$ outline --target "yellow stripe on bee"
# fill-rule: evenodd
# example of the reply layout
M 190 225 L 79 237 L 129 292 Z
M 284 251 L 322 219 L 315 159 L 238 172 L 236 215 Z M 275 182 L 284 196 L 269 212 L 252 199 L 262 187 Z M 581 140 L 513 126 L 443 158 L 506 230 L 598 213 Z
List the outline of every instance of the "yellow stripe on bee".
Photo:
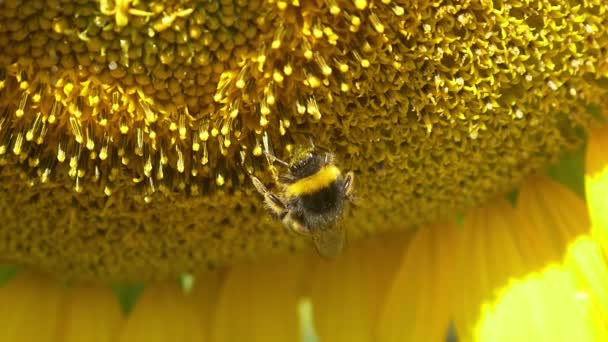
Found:
M 317 173 L 299 180 L 294 183 L 287 186 L 285 192 L 287 196 L 292 197 L 300 196 L 314 193 L 322 189 L 327 187 L 335 181 L 336 181 L 341 174 L 339 169 L 333 165 L 328 165 L 322 167 Z

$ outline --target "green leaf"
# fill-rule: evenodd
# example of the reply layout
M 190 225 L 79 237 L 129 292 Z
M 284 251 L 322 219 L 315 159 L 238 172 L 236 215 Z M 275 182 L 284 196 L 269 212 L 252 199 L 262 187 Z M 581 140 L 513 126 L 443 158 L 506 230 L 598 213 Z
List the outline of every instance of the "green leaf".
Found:
M 606 118 L 602 113 L 602 109 L 597 105 L 593 104 L 589 104 L 586 108 L 588 113 L 592 114 L 593 117 L 601 122 L 606 122 Z M 606 83 L 606 88 L 608 88 L 608 78 L 604 78 L 604 82 Z
M 188 273 L 185 273 L 180 276 L 180 285 L 184 293 L 190 293 L 192 290 L 194 286 L 195 279 L 193 275 Z
M 465 218 L 465 214 L 462 212 L 458 213 L 457 212 L 455 220 L 458 227 L 462 228 L 464 225 Z
M 0 265 L 0 287 L 3 286 L 18 273 L 18 269 L 16 266 L 6 265 Z
M 519 194 L 519 189 L 516 189 L 506 194 L 505 197 L 510 204 L 514 207 L 516 206 L 517 201 Z
M 122 309 L 125 314 L 129 314 L 144 289 L 144 284 L 116 284 L 112 285 L 112 289 L 119 300 Z
M 313 313 L 312 302 L 309 297 L 305 297 L 300 299 L 297 308 L 300 326 L 301 337 L 300 340 L 306 342 L 318 342 L 319 339 L 315 330 L 314 323 Z
M 547 172 L 551 178 L 569 188 L 583 199 L 585 199 L 584 177 L 585 151 L 585 146 L 583 146 L 576 151 L 567 154 L 563 156 L 559 163 L 550 167 Z

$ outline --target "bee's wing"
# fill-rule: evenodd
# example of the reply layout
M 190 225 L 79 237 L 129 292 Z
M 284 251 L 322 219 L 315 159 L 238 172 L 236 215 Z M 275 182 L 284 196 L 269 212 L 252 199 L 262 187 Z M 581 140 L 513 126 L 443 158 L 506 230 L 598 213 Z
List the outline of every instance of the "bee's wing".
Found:
M 346 238 L 345 229 L 342 223 L 322 228 L 313 229 L 310 233 L 315 246 L 319 254 L 323 257 L 329 259 L 335 258 L 337 256 L 342 252 Z

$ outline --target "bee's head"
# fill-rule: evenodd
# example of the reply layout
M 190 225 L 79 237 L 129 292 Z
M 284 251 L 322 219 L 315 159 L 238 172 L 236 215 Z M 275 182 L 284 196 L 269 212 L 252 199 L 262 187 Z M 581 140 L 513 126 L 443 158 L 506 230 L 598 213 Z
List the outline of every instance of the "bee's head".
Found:
M 325 153 L 320 153 L 311 147 L 307 148 L 303 148 L 295 151 L 294 155 L 289 165 L 289 172 L 293 177 L 298 178 L 302 178 L 307 177 L 318 172 L 326 163 L 327 165 L 328 158 L 326 158 Z

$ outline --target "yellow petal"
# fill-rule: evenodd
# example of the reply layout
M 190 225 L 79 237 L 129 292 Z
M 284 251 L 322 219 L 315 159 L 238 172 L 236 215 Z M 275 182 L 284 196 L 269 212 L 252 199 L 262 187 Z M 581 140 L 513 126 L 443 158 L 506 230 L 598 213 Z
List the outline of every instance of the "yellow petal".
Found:
M 606 341 L 606 327 L 595 321 L 594 313 L 590 311 L 589 299 L 578 291 L 570 273 L 557 266 L 548 266 L 544 271 L 513 281 L 496 295 L 499 299 L 494 304 L 485 306 L 483 317 L 476 329 L 476 340 L 497 342 L 528 341 L 575 341 L 579 342 Z
M 577 237 L 588 234 L 590 225 L 585 203 L 573 192 L 564 186 L 547 178 L 531 178 L 521 188 L 517 206 L 517 213 L 531 225 L 527 226 L 532 232 L 525 231 L 525 234 L 517 234 L 520 239 L 524 236 L 536 239 L 532 247 L 536 249 L 541 248 L 545 249 L 544 266 L 549 261 L 561 260 L 570 242 L 574 241 Z
M 454 301 L 454 320 L 460 336 L 465 340 L 469 340 L 472 335 L 474 327 L 480 316 L 482 303 L 492 300 L 497 289 L 507 284 L 510 278 L 524 274 L 524 262 L 515 235 L 520 228 L 520 224 L 515 217 L 515 210 L 504 199 L 496 199 L 494 202 L 484 207 L 471 210 L 465 218 L 463 229 L 460 233 L 459 245 L 460 249 L 458 257 L 457 276 Z
M 330 341 L 334 342 L 347 341 L 374 341 L 373 332 L 387 292 L 398 266 L 405 242 L 405 234 L 390 234 L 386 236 L 350 244 L 344 254 L 331 261 L 320 260 L 310 279 L 310 293 L 313 307 L 315 328 L 321 341 Z
M 57 324 L 60 313 L 63 294 L 63 288 L 55 282 L 48 278 L 28 273 L 20 273 L 8 282 L 4 287 L 0 287 L 0 320 L 1 324 L 0 333 L 0 341 L 22 342 L 29 342 L 34 341 L 39 342 L 54 341 L 57 333 Z
M 561 263 L 576 275 L 577 284 L 586 288 L 593 294 L 595 304 L 599 305 L 604 312 L 608 314 L 608 277 L 605 259 L 602 255 L 599 245 L 590 240 L 593 232 L 584 201 L 566 187 L 545 178 L 536 178 L 526 183 L 522 189 L 518 206 L 518 212 L 532 223 L 531 229 L 538 242 L 534 244 L 534 256 L 528 256 L 528 260 L 532 261 L 536 260 L 539 269 L 551 263 Z
M 599 241 L 606 256 L 608 257 L 608 151 L 608 125 L 595 130 L 591 133 L 588 141 L 586 158 L 585 185 L 588 207 L 591 219 L 593 236 Z
M 589 305 L 593 305 L 594 309 L 598 312 L 606 327 L 608 327 L 608 266 L 597 241 L 588 236 L 583 236 L 571 243 L 564 262 L 564 268 L 569 270 L 572 274 L 575 280 L 579 292 L 584 294 L 589 300 Z
M 119 303 L 116 297 L 108 287 L 98 286 L 78 286 L 66 290 L 67 294 L 66 302 L 61 317 L 61 322 L 59 326 L 59 336 L 58 341 L 67 342 L 78 342 L 82 341 L 95 342 L 104 342 L 115 341 L 120 329 L 123 319 Z
M 447 224 L 431 226 L 419 229 L 408 245 L 406 251 L 400 260 L 399 268 L 385 300 L 385 305 L 379 321 L 377 333 L 380 341 L 440 341 L 445 338 L 450 321 L 451 301 L 451 294 L 450 290 L 453 285 L 454 260 L 458 249 L 457 240 L 459 231 L 455 226 Z
M 270 342 L 275 341 L 297 341 L 300 335 L 298 327 L 297 304 L 300 297 L 303 271 L 307 271 L 305 259 L 291 255 L 268 260 L 260 260 L 253 264 L 241 264 L 229 270 L 220 290 L 216 311 L 214 317 L 214 324 L 212 341 L 220 342 L 243 341 L 253 342 L 258 341 Z
M 167 283 L 153 285 L 145 289 L 128 318 L 119 341 L 130 342 L 201 341 L 208 340 L 209 332 L 209 317 L 205 315 L 208 310 L 201 301 L 200 294 L 208 292 L 203 287 L 209 287 L 208 291 L 212 292 L 217 290 L 217 280 L 218 274 L 213 273 L 200 276 L 196 280 L 196 287 L 191 293 L 185 293 L 177 283 Z
M 221 287 L 223 285 L 224 275 L 225 272 L 221 271 L 215 271 L 199 275 L 195 280 L 194 286 L 190 295 L 192 303 L 195 306 L 197 315 L 199 321 L 199 328 L 204 337 L 203 341 L 210 341 L 212 336 L 212 331 L 214 324 L 214 319 L 217 302 Z
M 511 258 L 502 244 L 495 244 L 483 258 L 488 265 L 494 264 L 494 270 L 486 270 L 499 276 L 485 291 L 478 304 L 479 309 L 478 320 L 456 320 L 465 340 L 472 338 L 483 341 L 605 341 L 607 324 L 605 307 L 607 283 L 606 266 L 598 247 L 589 236 L 589 222 L 583 201 L 568 189 L 545 178 L 533 178 L 522 187 L 515 212 L 504 209 L 502 230 L 506 230 L 511 237 L 518 254 L 519 264 L 525 267 L 505 267 Z M 502 226 L 495 223 L 487 227 L 489 236 L 496 242 L 496 228 Z M 503 253 L 503 260 L 495 259 Z M 463 250 L 467 250 L 467 246 L 463 244 Z

